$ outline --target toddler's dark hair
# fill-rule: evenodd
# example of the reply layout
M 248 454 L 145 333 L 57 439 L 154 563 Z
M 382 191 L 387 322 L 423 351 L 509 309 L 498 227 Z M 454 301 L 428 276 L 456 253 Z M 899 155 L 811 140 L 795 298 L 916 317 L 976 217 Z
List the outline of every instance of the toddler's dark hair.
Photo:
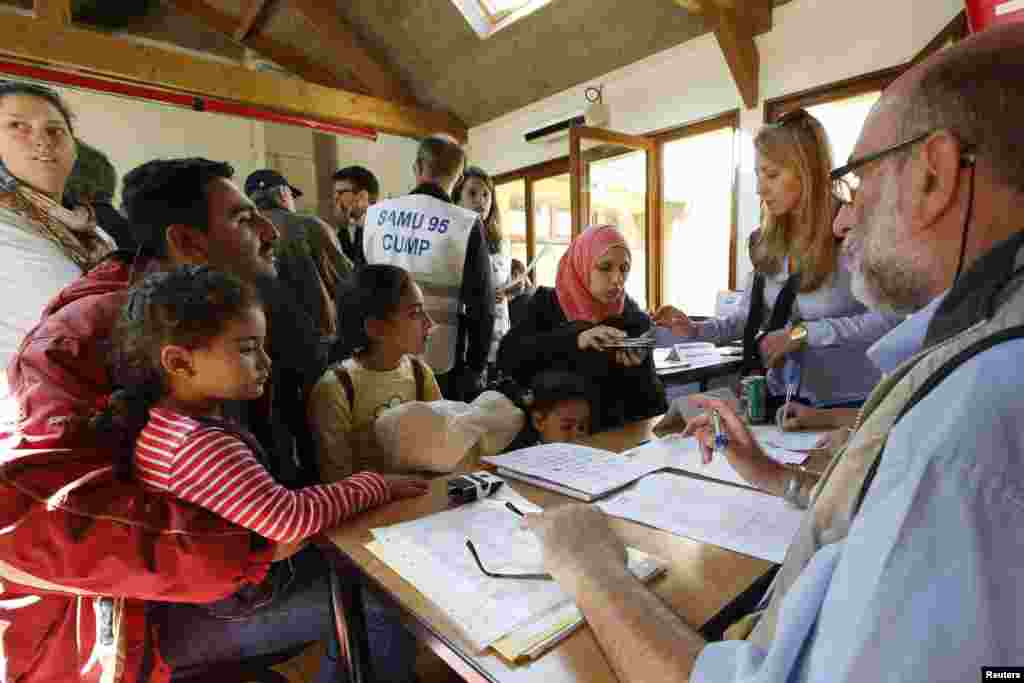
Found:
M 576 400 L 583 400 L 592 406 L 592 399 L 590 386 L 586 379 L 576 374 L 562 371 L 544 371 L 535 376 L 532 384 L 531 399 L 528 403 L 529 410 L 546 414 L 558 404 L 565 401 Z
M 148 420 L 148 410 L 166 394 L 167 384 L 161 361 L 161 350 L 170 344 L 192 349 L 202 347 L 223 331 L 225 324 L 254 306 L 262 305 L 254 289 L 232 276 L 205 266 L 190 266 L 150 275 L 132 289 L 114 331 L 113 365 L 115 386 L 122 387 L 113 393 L 108 407 L 93 419 L 92 426 L 102 436 L 106 436 L 122 455 L 117 464 L 118 473 L 125 478 L 130 474 L 135 441 Z
M 371 319 L 384 319 L 400 310 L 402 297 L 410 291 L 413 280 L 407 271 L 397 266 L 381 264 L 363 266 L 353 276 L 338 298 L 339 342 L 332 358 L 343 359 L 369 348 L 371 341 L 366 330 L 366 322 Z

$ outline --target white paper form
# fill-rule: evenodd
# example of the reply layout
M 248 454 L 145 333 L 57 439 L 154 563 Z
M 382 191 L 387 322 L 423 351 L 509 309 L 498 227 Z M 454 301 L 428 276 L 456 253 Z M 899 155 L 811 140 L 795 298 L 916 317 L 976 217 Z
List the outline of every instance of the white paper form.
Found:
M 500 638 L 569 599 L 554 581 L 536 580 L 495 579 L 483 575 L 465 546 L 467 538 L 473 541 L 484 565 L 490 571 L 512 573 L 543 573 L 541 548 L 533 533 L 521 528 L 521 518 L 505 507 L 505 501 L 511 501 L 523 512 L 540 510 L 510 489 L 506 483 L 494 496 L 413 521 L 371 530 L 380 545 L 382 559 L 444 611 L 472 647 L 481 651 Z
M 769 445 L 793 451 L 802 451 L 816 448 L 818 441 L 829 431 L 784 431 L 773 425 L 751 425 L 751 431 L 762 446 Z
M 679 470 L 700 476 L 745 486 L 756 488 L 738 473 L 724 456 L 714 456 L 708 465 L 703 464 L 698 442 L 695 437 L 683 437 L 677 433 L 650 442 L 626 452 L 630 456 L 632 461 L 652 466 L 657 465 L 662 469 Z M 800 464 L 807 458 L 807 454 L 770 447 L 762 447 L 768 456 L 783 464 Z
M 594 448 L 566 443 L 551 443 L 532 447 L 497 456 L 483 458 L 484 462 L 583 492 L 591 496 L 598 496 L 621 487 L 660 468 L 623 458 L 618 454 Z
M 705 481 L 668 473 L 657 473 L 644 478 L 631 487 L 598 504 L 607 514 L 626 519 L 780 564 L 802 518 L 803 512 L 787 504 L 783 499 L 753 490 Z

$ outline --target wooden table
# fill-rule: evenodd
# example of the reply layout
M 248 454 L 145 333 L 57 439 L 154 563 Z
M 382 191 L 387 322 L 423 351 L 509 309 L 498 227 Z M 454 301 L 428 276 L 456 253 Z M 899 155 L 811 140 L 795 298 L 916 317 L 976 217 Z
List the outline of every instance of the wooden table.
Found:
M 429 493 L 424 497 L 402 501 L 363 514 L 332 533 L 329 539 L 365 574 L 366 578 L 399 604 L 407 616 L 407 626 L 466 681 L 499 683 L 560 683 L 565 682 L 614 683 L 617 679 L 588 627 L 584 627 L 533 663 L 511 666 L 491 651 L 476 655 L 462 641 L 441 610 L 364 547 L 372 538 L 370 529 L 411 520 L 447 509 L 446 477 L 432 481 Z M 668 573 L 650 584 L 653 590 L 689 624 L 698 628 L 772 566 L 768 562 L 619 519 L 611 519 L 612 528 L 630 545 L 658 556 L 666 562 Z M 651 437 L 656 418 L 592 437 L 589 444 L 619 453 Z M 536 504 L 546 507 L 573 501 L 563 495 L 510 480 L 517 491 Z

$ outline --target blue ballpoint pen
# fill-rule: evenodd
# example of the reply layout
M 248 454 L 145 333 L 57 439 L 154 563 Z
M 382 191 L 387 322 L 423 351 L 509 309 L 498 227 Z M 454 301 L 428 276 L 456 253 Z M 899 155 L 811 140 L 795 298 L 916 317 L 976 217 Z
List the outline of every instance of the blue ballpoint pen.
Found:
M 714 430 L 714 443 L 713 454 L 720 454 L 729 444 L 729 439 L 727 434 L 723 431 L 721 417 L 717 410 L 711 411 L 711 418 Z

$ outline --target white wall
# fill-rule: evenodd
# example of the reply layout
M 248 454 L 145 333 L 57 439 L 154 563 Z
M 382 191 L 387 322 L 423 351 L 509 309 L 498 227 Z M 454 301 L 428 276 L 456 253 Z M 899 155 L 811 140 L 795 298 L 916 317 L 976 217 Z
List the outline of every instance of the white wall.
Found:
M 63 89 L 61 91 L 76 115 L 76 132 L 78 136 L 107 155 L 117 170 L 119 178 L 137 166 L 152 159 L 191 156 L 201 156 L 220 161 L 229 161 L 236 168 L 236 180 L 241 184 L 249 172 L 266 166 L 266 148 L 263 123 L 241 118 L 199 112 L 87 91 Z
M 263 168 L 275 168 L 305 193 L 298 203 L 300 210 L 315 211 L 317 207 L 318 175 L 314 131 L 302 127 L 268 123 L 237 117 L 200 112 L 83 90 L 56 88 L 70 105 L 76 117 L 75 128 L 78 136 L 107 155 L 116 168 L 119 178 L 137 166 L 152 159 L 197 156 L 230 162 L 236 169 L 235 179 L 241 188 L 248 173 Z M 412 169 L 417 141 L 381 133 L 376 141 L 336 136 L 339 167 L 355 164 L 366 166 L 378 176 L 384 197 L 407 193 L 416 182 Z
M 568 141 L 542 145 L 524 143 L 523 132 L 580 112 L 586 103 L 582 92 L 587 85 L 601 85 L 612 115 L 607 128 L 630 133 L 641 133 L 676 126 L 743 106 L 715 38 L 710 33 L 471 129 L 469 135 L 469 154 L 472 162 L 492 173 L 502 173 L 568 154 Z M 796 0 L 774 11 L 772 31 L 757 38 L 761 61 L 760 99 L 770 99 L 905 62 L 932 39 L 963 7 L 962 0 Z M 740 246 L 760 221 L 753 166 L 752 138 L 763 121 L 763 108 L 741 111 L 742 135 L 738 205 Z M 738 282 L 742 282 L 751 268 L 745 249 L 738 249 Z
M 381 197 L 386 198 L 406 194 L 415 186 L 415 176 L 413 169 L 418 142 L 412 139 L 383 134 L 379 134 L 376 141 L 356 138 L 337 137 L 337 160 L 339 168 L 354 165 L 364 166 L 376 175 L 381 185 Z

